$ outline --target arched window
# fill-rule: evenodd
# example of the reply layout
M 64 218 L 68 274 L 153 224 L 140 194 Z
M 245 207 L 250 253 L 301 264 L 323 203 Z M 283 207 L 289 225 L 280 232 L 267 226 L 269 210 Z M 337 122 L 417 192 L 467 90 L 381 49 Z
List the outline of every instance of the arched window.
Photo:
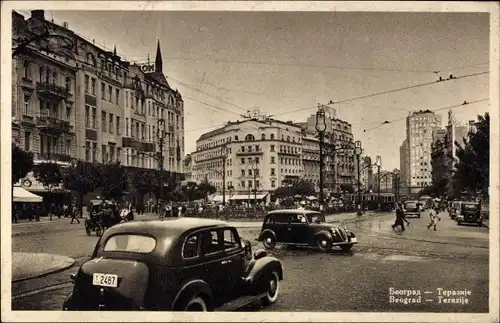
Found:
M 255 139 L 255 138 L 252 134 L 248 134 L 247 136 L 246 134 L 245 141 L 254 141 Z
M 239 140 L 237 134 L 235 137 L 235 141 L 238 141 Z
M 52 83 L 55 85 L 57 82 L 57 72 L 54 71 L 52 77 Z
M 274 140 L 275 138 L 274 134 L 271 134 L 270 137 L 271 140 Z
M 261 140 L 265 140 L 266 139 L 266 135 L 264 134 L 261 135 Z
M 25 79 L 29 79 L 29 63 L 28 61 L 24 61 L 24 74 L 23 76 Z
M 287 136 L 286 140 L 289 142 L 290 142 L 290 136 Z

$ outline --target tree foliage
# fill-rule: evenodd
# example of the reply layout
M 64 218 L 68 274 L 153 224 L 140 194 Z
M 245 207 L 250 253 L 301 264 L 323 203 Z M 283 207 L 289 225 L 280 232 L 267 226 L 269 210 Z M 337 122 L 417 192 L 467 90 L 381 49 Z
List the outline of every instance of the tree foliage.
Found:
M 31 152 L 25 151 L 20 148 L 16 145 L 12 143 L 12 183 L 15 184 L 17 183 L 31 171 L 33 167 L 33 155 Z
M 467 191 L 474 194 L 478 192 L 487 196 L 489 184 L 489 134 L 490 118 L 488 112 L 483 116 L 478 114 L 478 121 L 476 124 L 476 131 L 470 132 L 465 140 L 464 138 L 463 145 L 455 141 L 456 149 L 457 162 L 455 166 L 455 171 L 453 175 L 453 188 L 455 192 Z
M 157 187 L 159 187 L 159 181 L 158 172 L 153 170 L 147 169 L 142 169 L 138 171 L 131 174 L 131 182 L 134 189 L 141 195 L 154 192 Z
M 129 188 L 128 174 L 123 166 L 118 162 L 114 163 L 104 164 L 99 165 L 99 171 L 98 169 L 99 179 L 99 185 L 97 186 L 102 192 L 104 198 L 109 199 L 119 199 Z
M 50 192 L 54 188 L 61 184 L 63 181 L 63 177 L 60 168 L 56 163 L 50 162 L 46 162 L 38 165 L 34 168 L 34 175 L 37 180 Z
M 96 190 L 100 184 L 100 177 L 98 165 L 93 163 L 82 161 L 77 161 L 75 164 L 62 170 L 62 179 L 63 187 L 67 189 L 75 191 L 83 197 L 85 195 Z
M 197 185 L 197 189 L 198 193 L 202 198 L 206 199 L 208 196 L 209 195 L 213 194 L 217 191 L 215 187 L 205 178 L 202 182 Z
M 313 184 L 309 181 L 302 179 L 298 179 L 300 180 L 288 182 L 284 181 L 284 186 L 277 188 L 275 192 L 276 197 L 281 198 L 289 197 L 299 195 L 302 197 L 313 195 L 315 194 L 315 188 Z

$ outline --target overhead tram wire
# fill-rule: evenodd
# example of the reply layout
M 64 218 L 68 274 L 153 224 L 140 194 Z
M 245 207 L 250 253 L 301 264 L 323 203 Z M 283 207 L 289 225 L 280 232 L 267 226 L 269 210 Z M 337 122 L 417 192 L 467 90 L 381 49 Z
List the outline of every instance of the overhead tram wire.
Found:
M 434 112 L 443 110 L 447 110 L 455 108 L 462 107 L 482 102 L 487 101 L 490 99 L 488 98 L 484 98 L 486 99 L 481 99 L 469 102 L 465 101 L 461 104 L 450 106 L 433 109 L 429 109 L 429 111 Z M 383 126 L 384 125 L 389 124 L 400 121 L 404 120 L 408 117 L 404 116 L 406 117 L 403 117 L 391 120 L 386 120 L 374 127 L 370 129 L 366 129 L 362 132 L 366 133 L 379 128 Z
M 393 93 L 410 89 L 427 86 L 435 84 L 442 83 L 454 80 L 457 80 L 484 74 L 489 74 L 489 70 L 481 72 L 454 77 L 451 79 L 444 79 L 441 81 L 435 81 L 417 84 L 390 90 L 370 94 L 351 98 L 330 103 L 328 104 L 339 104 L 357 100 L 373 97 L 386 94 Z M 317 105 L 316 107 L 311 107 L 298 109 L 286 112 L 278 113 L 273 115 L 273 116 L 289 114 L 297 112 L 305 111 L 315 109 L 317 109 Z

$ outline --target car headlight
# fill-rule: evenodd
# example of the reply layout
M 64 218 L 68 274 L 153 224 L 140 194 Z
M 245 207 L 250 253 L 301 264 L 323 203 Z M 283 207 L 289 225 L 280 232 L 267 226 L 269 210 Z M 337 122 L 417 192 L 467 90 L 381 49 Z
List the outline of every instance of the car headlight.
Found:
M 338 234 L 336 232 L 336 229 L 334 228 L 332 228 L 330 229 L 332 234 L 334 235 Z

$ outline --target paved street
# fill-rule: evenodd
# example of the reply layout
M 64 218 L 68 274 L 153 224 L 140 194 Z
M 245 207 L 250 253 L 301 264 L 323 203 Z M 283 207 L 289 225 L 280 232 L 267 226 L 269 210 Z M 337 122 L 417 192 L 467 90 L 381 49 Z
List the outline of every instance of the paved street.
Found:
M 393 215 L 367 216 L 357 223 L 349 223 L 345 225 L 356 233 L 360 241 L 351 254 L 336 252 L 324 254 L 311 250 L 278 247 L 272 253 L 282 260 L 285 268 L 285 278 L 278 303 L 267 310 L 274 311 L 403 311 L 442 312 L 488 312 L 488 227 L 459 226 L 443 212 L 437 231 L 427 230 L 427 219 L 425 215 L 419 219 L 410 219 L 411 225 L 405 233 L 392 232 Z M 36 229 L 31 226 L 31 234 L 13 235 L 13 251 L 58 253 L 76 259 L 76 265 L 65 271 L 34 279 L 13 283 L 13 309 L 24 310 L 58 310 L 72 286 L 69 282 L 69 276 L 89 256 L 98 237 L 86 235 L 82 224 L 69 225 L 67 221 L 47 226 L 39 225 L 43 229 L 36 234 Z M 439 303 L 438 287 L 447 290 L 469 290 L 468 304 L 449 304 Z M 420 303 L 409 304 L 390 302 L 390 288 L 397 290 L 412 290 L 421 294 Z M 239 229 L 241 235 L 252 241 L 258 235 L 258 222 L 254 226 Z

